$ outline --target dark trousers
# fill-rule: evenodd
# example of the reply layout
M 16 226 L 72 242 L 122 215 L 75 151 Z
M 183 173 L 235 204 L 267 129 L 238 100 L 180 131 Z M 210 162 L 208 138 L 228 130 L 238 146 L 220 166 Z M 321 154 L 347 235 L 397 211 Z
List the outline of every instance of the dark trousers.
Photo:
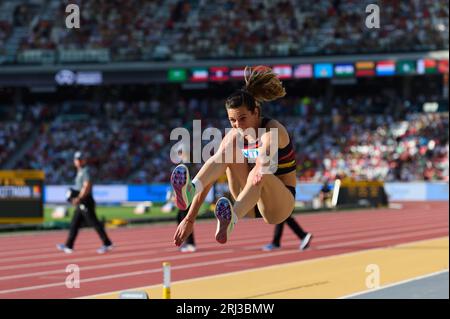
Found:
M 188 212 L 188 210 L 178 210 L 177 217 L 177 221 L 179 225 L 181 222 L 186 216 Z M 184 244 L 188 244 L 195 245 L 194 236 L 193 231 L 185 241 Z
M 281 223 L 276 225 L 273 239 L 272 244 L 275 246 L 280 246 L 281 239 L 284 227 L 284 226 L 287 222 L 288 225 L 291 229 L 300 239 L 304 239 L 307 234 L 295 220 L 292 216 L 289 216 L 285 221 Z
M 69 234 L 68 238 L 66 242 L 66 247 L 73 248 L 74 244 L 83 220 L 89 225 L 95 228 L 104 245 L 111 245 L 112 243 L 108 237 L 103 226 L 98 219 L 96 215 L 95 208 L 95 202 L 92 198 L 88 198 L 88 200 L 81 204 L 77 205 L 71 222 Z

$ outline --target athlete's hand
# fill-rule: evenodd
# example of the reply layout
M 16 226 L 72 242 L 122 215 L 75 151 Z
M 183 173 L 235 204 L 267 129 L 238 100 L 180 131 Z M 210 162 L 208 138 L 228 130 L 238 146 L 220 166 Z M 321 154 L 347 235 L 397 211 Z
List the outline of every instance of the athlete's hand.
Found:
M 253 185 L 256 186 L 260 184 L 262 180 L 263 176 L 263 174 L 262 170 L 258 170 L 254 176 L 253 181 Z
M 259 157 L 256 161 L 256 163 L 254 168 L 255 172 L 253 178 L 252 184 L 255 186 L 259 185 L 262 181 L 264 173 L 263 168 L 263 164 L 260 158 Z
M 180 246 L 188 237 L 188 236 L 192 234 L 194 225 L 193 221 L 187 218 L 184 218 L 178 226 L 176 231 L 174 235 L 174 243 L 176 246 Z
M 73 199 L 72 202 L 73 205 L 76 206 L 80 203 L 80 198 L 77 197 Z

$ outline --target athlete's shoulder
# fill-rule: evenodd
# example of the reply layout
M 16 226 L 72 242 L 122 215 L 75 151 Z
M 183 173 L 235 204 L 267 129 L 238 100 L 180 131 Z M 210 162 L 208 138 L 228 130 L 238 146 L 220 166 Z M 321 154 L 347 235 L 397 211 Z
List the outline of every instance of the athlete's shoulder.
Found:
M 267 129 L 275 128 L 279 130 L 279 133 L 283 134 L 287 134 L 287 130 L 283 124 L 277 120 L 275 119 L 271 119 L 267 122 L 266 126 L 266 130 Z
M 232 140 L 236 139 L 239 135 L 239 133 L 238 129 L 234 128 L 231 128 L 225 132 L 224 140 Z

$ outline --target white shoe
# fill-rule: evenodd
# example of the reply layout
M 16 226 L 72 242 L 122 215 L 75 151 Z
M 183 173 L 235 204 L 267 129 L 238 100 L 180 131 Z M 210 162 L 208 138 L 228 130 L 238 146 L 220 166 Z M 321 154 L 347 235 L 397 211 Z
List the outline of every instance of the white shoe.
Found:
M 63 244 L 57 244 L 56 246 L 58 250 L 62 251 L 67 254 L 69 254 L 73 253 L 73 249 L 69 248 Z
M 196 246 L 191 244 L 186 244 L 188 245 L 184 245 L 180 248 L 180 252 L 195 252 L 196 250 Z
M 103 254 L 107 252 L 112 250 L 113 249 L 113 245 L 107 245 L 109 246 L 104 245 L 103 246 L 98 249 L 97 248 L 97 253 L 99 254 Z
M 307 234 L 304 239 L 303 239 L 299 248 L 302 252 L 303 251 L 309 248 L 311 241 L 312 237 L 313 237 L 311 233 L 307 233 Z

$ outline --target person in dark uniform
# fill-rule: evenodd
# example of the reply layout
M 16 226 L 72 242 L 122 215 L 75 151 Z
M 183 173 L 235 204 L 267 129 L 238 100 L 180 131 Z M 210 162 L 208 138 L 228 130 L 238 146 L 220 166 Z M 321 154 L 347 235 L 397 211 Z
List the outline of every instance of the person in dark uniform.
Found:
M 89 171 L 85 155 L 81 152 L 77 151 L 74 156 L 74 164 L 77 169 L 77 173 L 74 186 L 70 191 L 68 199 L 75 207 L 74 215 L 71 222 L 69 235 L 65 244 L 58 244 L 56 248 L 67 253 L 72 253 L 74 244 L 83 220 L 87 222 L 89 225 L 94 227 L 103 243 L 103 246 L 98 249 L 97 253 L 102 254 L 112 250 L 113 246 L 111 241 L 107 235 L 104 228 L 97 218 L 95 208 L 96 204 L 92 194 L 93 183 Z
M 323 183 L 319 193 L 319 199 L 322 207 L 330 207 L 331 205 L 332 193 L 331 188 L 329 183 L 330 183 L 328 179 L 325 179 Z
M 286 223 L 290 227 L 293 232 L 301 239 L 301 243 L 299 249 L 302 251 L 306 250 L 310 245 L 312 237 L 313 237 L 311 233 L 306 233 L 302 228 L 291 215 L 285 221 L 275 226 L 274 236 L 272 241 L 270 244 L 266 245 L 262 248 L 265 251 L 270 251 L 278 249 L 281 247 L 281 240 L 283 232 L 284 226 Z

